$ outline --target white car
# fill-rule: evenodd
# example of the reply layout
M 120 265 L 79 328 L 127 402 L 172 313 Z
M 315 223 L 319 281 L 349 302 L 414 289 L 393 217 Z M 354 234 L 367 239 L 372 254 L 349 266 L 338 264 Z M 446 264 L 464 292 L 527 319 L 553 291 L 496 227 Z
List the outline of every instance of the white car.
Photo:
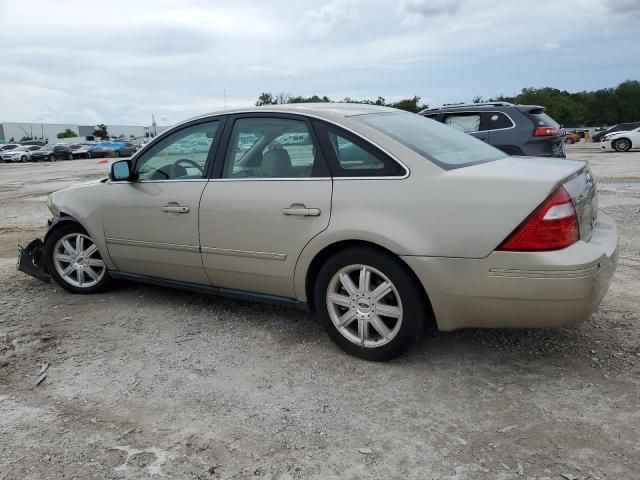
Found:
M 634 148 L 640 148 L 640 126 L 630 131 L 617 132 L 605 135 L 600 144 L 601 150 L 606 151 L 626 152 Z
M 35 151 L 40 149 L 41 147 L 37 145 L 21 145 L 13 149 L 2 152 L 2 162 L 25 162 L 31 159 L 31 152 Z

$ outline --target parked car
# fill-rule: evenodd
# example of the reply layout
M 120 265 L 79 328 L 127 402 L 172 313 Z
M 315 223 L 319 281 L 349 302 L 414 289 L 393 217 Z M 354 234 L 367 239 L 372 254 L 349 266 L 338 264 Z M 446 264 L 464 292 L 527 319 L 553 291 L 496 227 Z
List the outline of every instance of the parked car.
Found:
M 565 134 L 564 140 L 566 144 L 571 144 L 578 143 L 580 140 L 580 134 L 574 131 L 572 132 L 567 131 Z
M 437 108 L 422 110 L 419 114 L 450 126 L 464 132 L 497 148 L 510 155 L 565 158 L 563 134 L 558 123 L 545 113 L 544 107 L 529 105 L 516 105 L 506 102 L 485 102 L 483 103 L 453 105 Z
M 53 216 L 44 241 L 34 240 L 19 256 L 19 269 L 41 278 L 53 277 L 60 286 L 75 294 L 103 291 L 117 278 L 316 310 L 330 337 L 347 352 L 369 360 L 387 360 L 405 351 L 426 324 L 446 331 L 469 327 L 546 327 L 568 325 L 590 316 L 605 294 L 616 266 L 618 234 L 612 218 L 597 210 L 597 187 L 586 162 L 512 157 L 459 131 L 410 113 L 378 106 L 345 104 L 299 104 L 242 109 L 197 117 L 165 131 L 133 158 L 112 162 L 108 178 L 51 193 L 46 202 Z M 210 149 L 205 155 L 195 150 L 178 157 L 165 154 L 171 147 L 195 137 L 206 138 Z M 310 140 L 305 146 L 282 144 L 281 139 L 293 134 L 306 134 Z M 237 152 L 241 137 L 251 133 L 257 140 L 246 152 Z
M 73 160 L 72 152 L 68 146 L 62 145 L 45 145 L 45 146 L 33 152 L 32 152 L 30 160 L 34 162 L 41 161 Z
M 92 158 L 111 157 L 116 155 L 114 150 L 107 143 L 101 142 L 102 143 L 91 144 L 87 146 L 90 148 L 90 153 Z
M 601 142 L 605 135 L 606 135 L 623 131 L 630 131 L 640 127 L 640 122 L 629 122 L 617 124 L 608 128 L 597 132 L 591 137 L 593 142 Z
M 72 155 L 74 159 L 81 158 L 92 158 L 91 149 L 91 145 L 76 144 L 72 144 L 69 148 L 71 149 Z
M 42 140 L 26 140 L 28 141 L 24 141 L 18 142 L 22 145 L 33 145 L 42 146 L 46 145 L 46 142 Z
M 618 152 L 626 152 L 634 148 L 640 147 L 640 126 L 630 131 L 615 132 L 606 135 L 600 145 L 602 151 L 610 151 L 614 150 Z
M 111 142 L 107 142 L 107 146 L 114 151 L 117 157 L 127 157 L 133 155 L 137 149 L 135 145 L 129 142 L 121 141 L 113 141 Z
M 37 145 L 21 145 L 13 149 L 2 152 L 1 157 L 3 162 L 25 162 L 30 160 L 32 152 L 40 149 L 41 147 Z
M 7 151 L 14 149 L 20 146 L 20 144 L 14 143 L 8 143 L 10 144 L 6 144 L 0 145 L 0 154 L 2 154 Z

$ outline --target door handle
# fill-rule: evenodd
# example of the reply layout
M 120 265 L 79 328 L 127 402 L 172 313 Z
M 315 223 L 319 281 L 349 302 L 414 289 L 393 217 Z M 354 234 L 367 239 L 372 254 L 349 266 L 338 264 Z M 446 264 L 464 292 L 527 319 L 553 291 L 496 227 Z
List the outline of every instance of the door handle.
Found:
M 161 207 L 164 212 L 172 214 L 189 213 L 190 210 L 188 206 L 182 206 L 173 204 L 173 205 L 169 204 L 171 205 L 166 205 L 162 207 Z
M 294 204 L 289 207 L 282 210 L 282 214 L 289 216 L 320 216 L 321 210 L 317 208 L 308 208 L 302 204 Z

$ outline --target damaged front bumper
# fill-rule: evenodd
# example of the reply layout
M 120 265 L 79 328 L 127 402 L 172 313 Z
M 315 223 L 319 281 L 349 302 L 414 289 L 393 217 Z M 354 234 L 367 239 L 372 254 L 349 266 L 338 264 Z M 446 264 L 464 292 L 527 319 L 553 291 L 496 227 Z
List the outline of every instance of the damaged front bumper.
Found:
M 50 276 L 47 271 L 44 259 L 44 244 L 41 239 L 35 239 L 29 243 L 26 247 L 18 247 L 18 253 L 17 270 L 21 271 L 43 281 L 48 282 L 50 281 Z

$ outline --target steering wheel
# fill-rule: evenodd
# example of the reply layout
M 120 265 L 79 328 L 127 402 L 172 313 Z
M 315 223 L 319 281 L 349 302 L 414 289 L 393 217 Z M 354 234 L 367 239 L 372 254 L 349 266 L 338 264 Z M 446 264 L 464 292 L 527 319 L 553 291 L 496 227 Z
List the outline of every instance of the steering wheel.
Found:
M 197 169 L 200 173 L 200 174 L 204 175 L 204 171 L 203 168 L 194 161 L 190 159 L 180 159 L 175 162 L 174 161 L 174 165 L 178 165 L 182 163 L 185 163 Z

